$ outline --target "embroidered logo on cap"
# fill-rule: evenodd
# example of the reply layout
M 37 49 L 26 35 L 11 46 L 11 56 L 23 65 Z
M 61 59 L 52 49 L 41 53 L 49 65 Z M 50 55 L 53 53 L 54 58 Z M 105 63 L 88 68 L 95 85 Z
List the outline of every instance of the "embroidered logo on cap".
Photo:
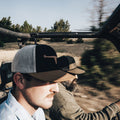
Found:
M 57 64 L 57 57 L 55 56 L 48 56 L 44 55 L 44 58 L 53 58 L 54 59 L 56 64 Z

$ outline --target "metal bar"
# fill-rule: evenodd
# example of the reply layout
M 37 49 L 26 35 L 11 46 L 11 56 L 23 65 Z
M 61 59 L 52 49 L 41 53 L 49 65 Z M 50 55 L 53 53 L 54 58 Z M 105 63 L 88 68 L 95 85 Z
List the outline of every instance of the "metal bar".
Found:
M 40 33 L 33 33 L 32 32 L 31 37 L 36 38 L 93 38 L 100 37 L 96 35 L 98 34 L 94 32 L 42 32 Z
M 25 38 L 26 39 L 27 38 L 28 39 L 32 37 L 33 38 L 59 38 L 57 37 L 62 38 L 95 38 L 100 36 L 96 35 L 99 33 L 93 32 L 48 32 L 34 33 L 25 33 L 15 32 L 4 28 L 0 27 L 0 34 L 7 35 L 19 38 Z
M 31 38 L 31 35 L 29 33 L 25 33 L 15 32 L 4 28 L 0 27 L 0 34 L 11 36 L 19 38 L 27 38 L 27 39 Z
M 112 14 L 105 23 L 99 32 L 101 35 L 105 36 L 105 35 L 110 33 L 114 31 L 115 27 L 119 24 L 117 23 L 120 23 L 120 3 L 117 8 L 114 10 Z

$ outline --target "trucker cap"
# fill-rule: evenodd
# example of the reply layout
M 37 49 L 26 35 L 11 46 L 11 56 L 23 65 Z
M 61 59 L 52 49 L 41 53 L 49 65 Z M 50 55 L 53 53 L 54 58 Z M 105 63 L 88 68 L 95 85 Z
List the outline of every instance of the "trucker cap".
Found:
M 73 75 L 63 71 L 59 69 L 59 68 L 57 64 L 57 56 L 55 50 L 51 47 L 47 45 L 43 45 L 44 44 L 40 45 L 28 45 L 19 50 L 16 54 L 13 60 L 11 68 L 11 71 L 14 72 L 26 73 L 35 78 L 44 81 L 48 81 L 59 82 L 64 81 L 71 80 L 75 78 Z
M 82 74 L 86 72 L 82 69 L 81 69 L 78 67 L 77 66 L 75 62 L 75 59 L 71 56 L 62 56 L 57 59 L 58 63 L 58 66 L 64 71 L 66 71 L 73 74 Z

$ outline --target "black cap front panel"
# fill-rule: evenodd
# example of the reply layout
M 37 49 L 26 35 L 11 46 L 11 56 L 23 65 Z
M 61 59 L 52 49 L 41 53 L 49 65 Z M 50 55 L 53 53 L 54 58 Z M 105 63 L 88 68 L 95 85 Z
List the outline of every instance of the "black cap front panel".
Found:
M 49 47 L 51 46 L 43 45 L 37 45 L 36 48 L 36 71 L 39 72 L 44 72 L 53 70 L 57 70 L 58 69 L 57 66 L 57 57 L 56 53 L 53 48 Z

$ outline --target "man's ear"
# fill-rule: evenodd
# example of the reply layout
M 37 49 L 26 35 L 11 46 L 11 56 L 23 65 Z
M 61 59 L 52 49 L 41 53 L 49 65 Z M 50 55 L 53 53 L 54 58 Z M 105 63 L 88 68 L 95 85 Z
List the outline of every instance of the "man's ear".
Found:
M 22 74 L 18 72 L 14 74 L 13 79 L 16 85 L 19 89 L 23 89 L 25 85 L 24 79 Z

